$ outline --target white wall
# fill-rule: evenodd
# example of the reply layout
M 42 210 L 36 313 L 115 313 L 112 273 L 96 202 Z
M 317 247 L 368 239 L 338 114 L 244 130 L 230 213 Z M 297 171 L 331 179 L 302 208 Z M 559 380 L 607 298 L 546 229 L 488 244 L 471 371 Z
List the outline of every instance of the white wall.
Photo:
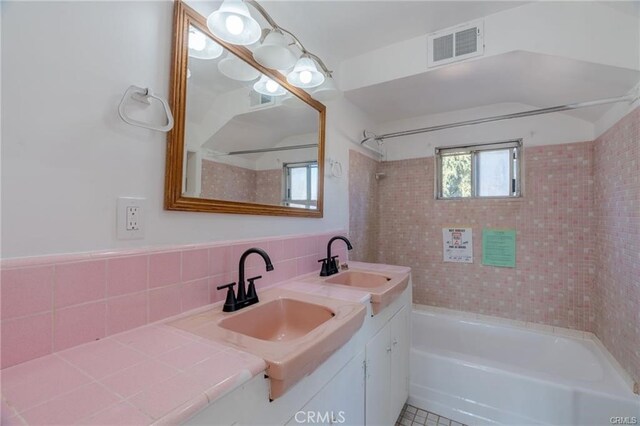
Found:
M 433 156 L 435 147 L 502 141 L 514 139 L 523 139 L 524 147 L 531 146 L 557 144 L 594 140 L 594 126 L 590 122 L 561 113 L 535 116 L 456 128 L 384 140 L 385 160 L 395 160 Z M 413 129 L 474 119 L 534 109 L 534 107 L 521 104 L 505 103 L 447 113 L 419 117 L 380 124 L 375 130 L 379 134 Z
M 165 134 L 126 125 L 118 118 L 116 109 L 124 90 L 131 84 L 150 87 L 160 95 L 168 95 L 171 53 L 172 2 L 2 2 L 2 201 L 2 258 L 146 246 L 176 244 L 344 229 L 348 228 L 348 140 L 357 140 L 362 129 L 373 127 L 360 111 L 344 99 L 327 106 L 327 156 L 341 161 L 346 171 L 342 179 L 326 178 L 324 219 L 308 219 L 173 212 L 163 210 Z M 148 198 L 145 217 L 147 237 L 143 240 L 121 241 L 116 239 L 116 199 L 120 196 L 138 196 Z

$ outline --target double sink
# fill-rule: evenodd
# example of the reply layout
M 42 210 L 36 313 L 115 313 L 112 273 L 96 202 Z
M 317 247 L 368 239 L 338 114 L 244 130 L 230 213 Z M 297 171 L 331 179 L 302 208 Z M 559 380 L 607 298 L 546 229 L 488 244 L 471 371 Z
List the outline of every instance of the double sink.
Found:
M 270 380 L 270 399 L 276 399 L 306 375 L 310 373 L 350 339 L 363 324 L 366 313 L 366 306 L 359 302 L 334 299 L 275 287 L 260 293 L 260 303 L 234 313 L 225 313 L 217 309 L 208 311 L 171 322 L 170 325 L 212 340 L 223 341 L 235 347 L 263 358 L 267 364 L 266 374 Z M 395 299 L 407 286 L 409 274 L 384 274 L 361 270 L 350 270 L 325 278 L 317 277 L 313 282 L 365 291 L 371 294 L 372 311 L 374 315 Z

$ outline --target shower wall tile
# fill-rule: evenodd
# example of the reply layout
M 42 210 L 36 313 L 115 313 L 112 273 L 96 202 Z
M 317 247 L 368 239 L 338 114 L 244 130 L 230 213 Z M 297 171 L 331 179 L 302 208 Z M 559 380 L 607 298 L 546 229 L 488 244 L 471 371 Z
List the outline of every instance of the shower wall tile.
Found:
M 379 212 L 378 205 L 379 201 L 378 182 L 375 177 L 378 167 L 378 162 L 370 157 L 350 149 L 349 160 L 349 233 L 353 246 L 351 258 L 358 261 L 375 262 L 378 242 L 378 218 Z
M 238 201 L 253 202 L 256 198 L 256 180 L 257 176 L 255 171 L 241 167 L 226 164 L 209 160 L 202 160 L 202 174 L 201 197 L 211 199 L 218 199 L 230 201 Z
M 247 258 L 247 276 L 264 275 L 263 279 L 256 283 L 259 289 L 307 272 L 319 271 L 320 266 L 317 260 L 326 255 L 326 243 L 333 235 L 345 235 L 339 231 L 332 233 L 223 242 L 156 249 L 146 249 L 47 256 L 2 260 L 1 268 L 0 297 L 2 301 L 1 336 L 1 367 L 6 368 L 32 359 L 154 322 L 200 306 L 224 300 L 225 291 L 219 291 L 214 287 L 238 280 L 238 260 L 243 251 L 251 247 L 262 247 L 271 255 L 275 270 L 265 274 L 262 259 L 254 254 Z M 347 252 L 343 243 L 337 240 L 333 251 L 343 260 L 347 260 Z
M 376 171 L 385 173 L 385 177 L 377 182 L 379 190 L 378 215 L 378 240 L 376 260 L 383 263 L 411 266 L 413 275 L 414 299 L 417 303 L 504 317 L 511 319 L 590 331 L 596 328 L 593 301 L 595 276 L 594 263 L 595 226 L 593 215 L 593 142 L 526 148 L 524 154 L 524 197 L 520 199 L 502 199 L 434 200 L 434 157 L 380 163 Z M 514 228 L 517 233 L 517 268 L 500 268 L 481 265 L 482 228 L 486 228 Z M 444 263 L 442 251 L 442 227 L 463 226 L 473 228 L 474 264 Z M 361 222 L 356 229 L 367 229 Z
M 607 348 L 636 381 L 640 383 L 640 171 L 640 108 L 636 108 L 596 140 L 594 147 L 594 177 L 595 224 L 597 245 L 595 256 L 596 280 L 596 333 Z

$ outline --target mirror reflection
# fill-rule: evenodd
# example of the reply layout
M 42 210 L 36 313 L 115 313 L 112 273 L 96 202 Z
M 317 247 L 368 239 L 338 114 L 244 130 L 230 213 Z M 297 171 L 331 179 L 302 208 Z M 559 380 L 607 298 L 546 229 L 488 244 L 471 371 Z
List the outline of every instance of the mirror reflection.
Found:
M 279 84 L 221 46 L 192 25 L 189 29 L 189 49 L 187 78 L 183 191 L 183 196 L 229 201 L 275 205 L 309 209 L 317 209 L 318 181 L 318 135 L 319 113 Z

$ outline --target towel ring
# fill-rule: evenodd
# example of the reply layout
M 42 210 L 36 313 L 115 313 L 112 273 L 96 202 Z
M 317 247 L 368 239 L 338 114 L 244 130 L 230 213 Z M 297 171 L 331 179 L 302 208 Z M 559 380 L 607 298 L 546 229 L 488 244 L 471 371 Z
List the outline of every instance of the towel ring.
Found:
M 163 98 L 154 94 L 147 88 L 142 88 L 137 86 L 131 85 L 125 92 L 118 107 L 118 113 L 122 120 L 131 125 L 157 131 L 168 132 L 174 127 L 174 119 L 167 101 Z M 136 101 L 150 105 L 150 98 L 160 101 L 163 106 L 167 119 L 167 124 L 163 126 L 154 125 L 130 118 L 125 114 L 124 107 L 125 102 L 129 96 Z

